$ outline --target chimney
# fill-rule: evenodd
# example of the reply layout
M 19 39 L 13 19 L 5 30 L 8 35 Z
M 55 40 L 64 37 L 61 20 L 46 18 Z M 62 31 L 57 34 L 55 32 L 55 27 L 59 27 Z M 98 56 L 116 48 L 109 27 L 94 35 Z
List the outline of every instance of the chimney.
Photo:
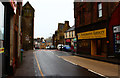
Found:
M 69 26 L 69 21 L 65 21 L 65 24 L 68 28 Z

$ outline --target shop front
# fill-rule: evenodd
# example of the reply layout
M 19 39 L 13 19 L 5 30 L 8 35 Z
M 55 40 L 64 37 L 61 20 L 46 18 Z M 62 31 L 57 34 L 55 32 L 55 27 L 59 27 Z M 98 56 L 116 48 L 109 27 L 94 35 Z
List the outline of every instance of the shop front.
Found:
M 66 40 L 66 45 L 72 46 L 71 45 L 71 39 L 66 39 L 65 42 Z
M 77 39 L 75 38 L 73 40 L 74 46 L 75 52 L 77 48 Z
M 92 55 L 93 56 L 97 56 L 106 57 L 107 51 L 106 36 L 106 28 L 101 29 L 95 30 L 83 32 L 77 34 L 78 36 L 78 47 L 80 48 L 79 51 L 85 54 Z
M 109 50 L 109 56 L 111 56 L 115 57 L 120 58 L 120 3 L 113 12 L 110 19 L 109 26 L 109 32 L 110 30 L 109 34 L 110 44 L 109 48 L 110 52 Z

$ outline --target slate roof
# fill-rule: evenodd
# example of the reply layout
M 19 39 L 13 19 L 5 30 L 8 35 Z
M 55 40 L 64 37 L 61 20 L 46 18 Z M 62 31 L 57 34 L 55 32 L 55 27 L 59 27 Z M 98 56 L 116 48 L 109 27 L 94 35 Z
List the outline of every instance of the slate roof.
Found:
M 66 31 L 64 32 L 74 31 L 75 30 L 75 26 L 73 26 Z

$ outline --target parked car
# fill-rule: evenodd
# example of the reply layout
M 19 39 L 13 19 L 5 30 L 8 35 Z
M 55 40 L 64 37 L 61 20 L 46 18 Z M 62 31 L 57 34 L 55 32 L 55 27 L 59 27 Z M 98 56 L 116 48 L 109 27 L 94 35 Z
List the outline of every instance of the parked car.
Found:
M 50 48 L 51 49 L 55 49 L 55 46 L 51 45 Z
M 69 51 L 70 52 L 71 51 L 71 47 L 68 45 L 64 45 L 63 48 L 64 51 Z
M 46 49 L 50 49 L 50 46 L 47 46 Z
M 57 47 L 58 50 L 62 50 L 63 48 L 63 44 L 58 44 Z
M 38 44 L 35 44 L 35 49 L 40 49 Z

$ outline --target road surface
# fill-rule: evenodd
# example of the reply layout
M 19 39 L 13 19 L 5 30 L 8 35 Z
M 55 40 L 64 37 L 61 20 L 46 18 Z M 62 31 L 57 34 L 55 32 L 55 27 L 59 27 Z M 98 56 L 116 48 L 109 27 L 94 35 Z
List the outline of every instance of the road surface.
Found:
M 64 77 L 62 78 L 66 77 L 70 77 L 74 78 L 72 77 L 83 78 L 83 77 L 90 78 L 98 78 L 102 77 L 98 75 L 91 72 L 84 68 L 68 62 L 58 57 L 59 56 L 71 56 L 71 54 L 69 53 L 64 53 L 63 51 L 63 53 L 59 51 L 49 50 L 35 50 L 33 54 L 34 54 L 37 66 L 35 70 L 37 70 L 36 76 L 49 77 Z M 39 72 L 38 70 L 39 68 Z

